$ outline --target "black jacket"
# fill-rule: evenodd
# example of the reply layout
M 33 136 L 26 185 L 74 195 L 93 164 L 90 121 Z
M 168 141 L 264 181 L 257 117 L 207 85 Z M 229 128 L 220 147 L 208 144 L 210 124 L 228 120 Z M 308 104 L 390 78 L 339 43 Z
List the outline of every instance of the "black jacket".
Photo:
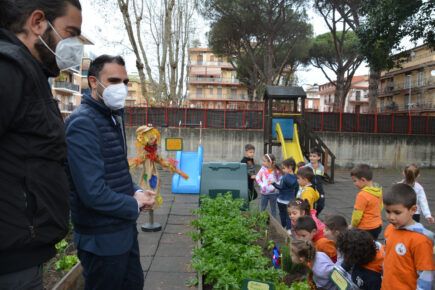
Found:
M 68 183 L 65 171 L 66 147 L 63 121 L 57 103 L 53 98 L 48 81 L 48 71 L 32 57 L 27 48 L 9 31 L 0 28 L 0 275 L 39 265 L 55 255 L 54 245 L 67 234 L 69 222 Z

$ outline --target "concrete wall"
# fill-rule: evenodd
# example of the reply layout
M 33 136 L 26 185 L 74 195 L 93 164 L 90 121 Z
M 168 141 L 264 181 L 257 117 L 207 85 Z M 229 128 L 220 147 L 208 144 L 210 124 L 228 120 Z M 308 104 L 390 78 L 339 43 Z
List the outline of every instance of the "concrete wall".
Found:
M 401 168 L 410 163 L 416 163 L 423 167 L 435 167 L 435 136 L 415 136 L 380 134 L 333 133 L 319 133 L 320 137 L 336 156 L 336 165 L 342 167 L 350 167 L 358 163 L 367 163 L 376 168 Z M 260 164 L 263 151 L 263 131 L 204 129 L 202 133 L 202 143 L 204 147 L 204 161 L 239 161 L 243 156 L 245 144 L 250 143 L 256 147 L 256 163 Z M 160 128 L 162 137 L 162 147 L 160 151 L 163 157 L 174 157 L 175 153 L 164 151 L 164 138 L 171 137 L 178 137 L 180 132 L 184 142 L 184 151 L 196 151 L 199 141 L 199 129 L 184 128 L 180 130 L 172 128 Z M 129 158 L 135 155 L 134 141 L 135 137 L 133 129 L 127 129 L 127 137 L 129 145 Z M 277 156 L 278 161 L 282 160 L 280 147 L 274 147 L 273 153 Z

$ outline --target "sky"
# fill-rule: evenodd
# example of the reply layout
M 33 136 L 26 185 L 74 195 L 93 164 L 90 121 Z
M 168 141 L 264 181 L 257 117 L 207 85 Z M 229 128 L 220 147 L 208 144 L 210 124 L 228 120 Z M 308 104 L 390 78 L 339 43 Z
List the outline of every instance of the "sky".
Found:
M 81 0 L 83 15 L 82 33 L 96 44 L 85 49 L 95 55 L 106 54 L 120 54 L 124 56 L 126 60 L 129 73 L 135 72 L 135 59 L 133 54 L 125 44 L 129 43 L 124 32 L 122 19 L 117 9 L 115 14 L 111 14 L 105 18 L 91 4 L 93 0 Z M 305 68 L 301 68 L 297 73 L 298 81 L 299 85 L 312 84 L 316 83 L 321 84 L 329 82 L 320 69 L 310 66 Z M 329 31 L 321 16 L 317 15 L 313 10 L 309 10 L 308 15 L 313 26 L 314 34 L 318 35 Z M 207 46 L 206 35 L 208 28 L 205 20 L 197 19 L 197 29 L 196 36 L 201 42 L 203 46 Z M 368 67 L 363 63 L 357 70 L 356 75 L 368 74 Z M 151 54 L 150 57 L 151 61 L 156 56 Z M 333 72 L 330 72 L 330 76 L 334 78 Z M 107 43 L 113 43 L 110 45 Z

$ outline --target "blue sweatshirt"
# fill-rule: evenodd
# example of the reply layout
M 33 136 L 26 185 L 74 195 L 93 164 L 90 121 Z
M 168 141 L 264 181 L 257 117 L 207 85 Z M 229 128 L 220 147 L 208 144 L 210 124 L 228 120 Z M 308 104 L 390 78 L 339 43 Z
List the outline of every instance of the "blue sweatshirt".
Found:
M 292 174 L 285 174 L 282 178 L 280 184 L 274 183 L 272 184 L 275 188 L 279 190 L 278 201 L 282 203 L 287 203 L 292 200 L 295 199 L 299 188 L 296 175 Z

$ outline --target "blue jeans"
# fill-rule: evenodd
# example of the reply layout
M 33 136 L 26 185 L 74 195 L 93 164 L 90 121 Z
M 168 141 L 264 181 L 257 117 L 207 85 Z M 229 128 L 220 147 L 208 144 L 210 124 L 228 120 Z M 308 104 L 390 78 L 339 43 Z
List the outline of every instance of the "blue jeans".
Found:
M 270 207 L 272 216 L 276 217 L 276 210 L 277 200 L 278 194 L 269 194 L 265 195 L 263 194 L 261 195 L 260 210 L 262 211 L 266 210 L 268 202 L 269 202 Z
M 125 289 L 134 290 L 142 290 L 144 286 L 144 276 L 139 257 L 139 250 L 137 238 L 136 238 L 131 249 L 126 253 L 120 255 L 108 256 L 99 256 L 89 252 L 78 249 L 78 255 L 83 267 L 83 275 L 85 279 L 85 290 L 111 290 Z
M 286 229 L 291 229 L 291 221 L 288 214 L 287 207 L 289 205 L 278 202 L 277 201 L 279 211 L 280 219 L 282 227 Z

